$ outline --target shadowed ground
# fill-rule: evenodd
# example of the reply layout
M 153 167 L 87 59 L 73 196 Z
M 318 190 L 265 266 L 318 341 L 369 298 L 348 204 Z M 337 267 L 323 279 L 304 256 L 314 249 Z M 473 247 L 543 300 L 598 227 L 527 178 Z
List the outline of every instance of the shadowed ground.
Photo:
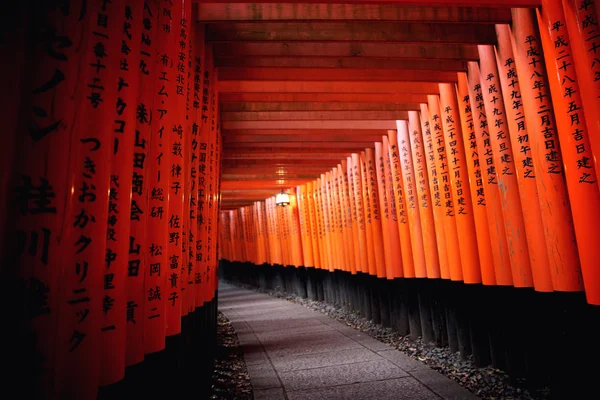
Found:
M 219 288 L 219 308 L 230 321 L 238 334 L 253 387 L 255 399 L 312 399 L 372 399 L 383 400 L 388 399 L 433 400 L 440 399 L 469 400 L 478 398 L 460 386 L 427 366 L 376 340 L 325 315 L 281 299 L 243 289 L 227 284 L 221 284 Z

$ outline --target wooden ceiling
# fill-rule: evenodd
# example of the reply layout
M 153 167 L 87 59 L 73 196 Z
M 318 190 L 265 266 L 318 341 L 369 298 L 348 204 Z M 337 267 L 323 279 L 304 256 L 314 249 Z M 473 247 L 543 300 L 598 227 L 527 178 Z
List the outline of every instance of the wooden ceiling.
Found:
M 295 3 L 202 1 L 197 4 L 197 20 L 206 24 L 206 40 L 213 44 L 215 64 L 219 69 L 221 114 L 224 149 L 223 155 L 222 208 L 229 209 L 264 199 L 283 189 L 313 180 L 336 165 L 349 154 L 370 147 L 391 129 L 396 129 L 396 120 L 407 118 L 407 110 L 418 110 L 429 94 L 438 94 L 438 82 L 456 82 L 456 71 L 466 71 L 467 61 L 477 60 L 477 44 L 495 44 L 494 24 L 511 23 L 510 7 L 536 7 L 540 0 L 404 1 L 381 1 L 327 1 Z

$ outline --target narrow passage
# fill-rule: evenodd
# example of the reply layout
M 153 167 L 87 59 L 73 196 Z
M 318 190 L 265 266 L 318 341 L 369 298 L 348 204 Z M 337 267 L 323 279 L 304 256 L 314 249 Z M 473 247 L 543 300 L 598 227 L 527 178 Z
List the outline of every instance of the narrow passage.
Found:
M 478 398 L 456 383 L 423 364 L 361 332 L 332 319 L 328 316 L 293 303 L 224 283 L 219 284 L 219 308 L 231 322 L 237 333 L 244 355 L 256 400 L 270 399 L 311 400 L 359 399 L 466 400 Z

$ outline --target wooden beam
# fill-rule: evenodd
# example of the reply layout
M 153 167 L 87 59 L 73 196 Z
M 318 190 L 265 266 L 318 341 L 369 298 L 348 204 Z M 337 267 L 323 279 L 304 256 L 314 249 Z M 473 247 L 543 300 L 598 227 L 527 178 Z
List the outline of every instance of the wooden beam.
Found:
M 224 190 L 239 189 L 237 190 L 248 189 L 275 189 L 293 187 L 303 184 L 312 180 L 312 178 L 307 179 L 289 179 L 291 180 L 284 179 L 270 180 L 272 179 L 260 180 L 254 180 L 250 181 L 246 180 L 234 181 L 225 181 L 221 182 L 221 189 Z
M 306 179 L 317 179 L 320 175 L 319 173 L 305 174 L 292 174 L 285 176 L 274 174 L 255 174 L 222 174 L 222 180 L 225 181 L 256 180 L 274 180 L 283 179 L 287 180 Z
M 312 149 L 297 148 L 295 149 L 288 149 L 284 152 L 280 152 L 273 148 L 257 148 L 253 149 L 230 149 L 223 152 L 223 159 L 261 159 L 282 160 L 294 160 L 298 159 L 305 160 L 334 160 L 337 162 L 343 158 L 353 152 L 343 150 L 337 151 L 316 151 Z
M 293 121 L 316 120 L 344 120 L 348 121 L 355 120 L 391 120 L 408 119 L 408 111 L 270 111 L 264 112 L 260 112 L 225 112 L 221 113 L 222 121 Z
M 411 59 L 415 60 L 434 59 L 467 60 L 474 61 L 479 59 L 476 45 L 460 44 L 426 44 L 400 43 L 328 42 L 245 42 L 241 43 L 221 43 L 214 46 L 214 58 L 275 57 L 352 57 L 357 58 L 362 57 L 388 59 Z
M 295 103 L 302 102 L 325 103 L 342 103 L 346 102 L 351 103 L 396 103 L 423 103 L 427 102 L 427 94 L 401 93 L 390 93 L 386 94 L 364 93 L 288 93 L 272 92 L 270 93 L 219 93 L 219 100 L 221 104 L 244 102 L 290 102 Z
M 387 94 L 402 93 L 425 94 L 437 94 L 439 91 L 439 84 L 430 82 L 408 82 L 388 81 L 384 82 L 344 81 L 333 82 L 311 81 L 239 81 L 220 81 L 218 87 L 220 93 L 243 93 L 247 92 L 262 93 L 348 93 L 356 94 L 359 93 L 374 93 Z
M 329 134 L 325 135 L 319 131 L 314 134 L 305 134 L 301 136 L 275 134 L 271 135 L 267 134 L 255 135 L 240 134 L 236 135 L 223 135 L 223 142 L 225 146 L 246 143 L 265 143 L 292 142 L 290 141 L 297 142 L 300 140 L 305 143 L 314 142 L 342 142 L 346 141 L 359 142 L 371 142 L 380 141 L 383 135 L 379 134 L 348 135 L 344 132 L 337 131 L 337 134 Z
M 227 174 L 234 174 L 257 173 L 276 173 L 274 174 L 285 176 L 285 175 L 301 173 L 321 173 L 328 168 L 319 165 L 315 166 L 305 166 L 284 168 L 270 165 L 272 166 L 263 166 L 250 168 L 246 167 L 234 168 L 223 168 L 222 171 L 224 177 Z M 333 164 L 330 168 L 334 166 Z
M 290 121 L 223 121 L 222 125 L 222 129 L 261 129 L 266 130 L 279 129 L 395 129 L 397 120 L 392 120 L 355 121 L 337 120 Z
M 264 135 L 278 135 L 291 136 L 295 137 L 298 136 L 331 135 L 338 135 L 342 133 L 347 137 L 353 137 L 359 135 L 384 135 L 388 134 L 388 129 L 345 129 L 341 133 L 339 129 L 321 129 L 317 130 L 311 129 L 285 129 L 275 130 L 253 129 L 243 129 L 239 130 L 223 129 L 222 134 L 223 138 L 232 136 L 247 135 L 259 136 Z
M 299 156 L 289 160 L 258 159 L 230 159 L 224 158 L 222 163 L 223 167 L 248 168 L 268 166 L 274 166 L 282 168 L 288 168 L 292 167 L 321 165 L 325 167 L 332 166 L 336 166 L 340 159 L 325 159 L 316 161 L 314 160 L 305 160 Z
M 257 143 L 229 143 L 224 147 L 225 151 L 232 149 L 243 149 L 264 148 L 268 147 L 274 151 L 282 151 L 282 149 L 295 149 L 299 148 L 316 150 L 321 151 L 336 151 L 341 149 L 349 151 L 359 151 L 367 147 L 371 147 L 375 141 L 345 141 L 339 142 L 321 141 L 317 142 L 303 141 L 296 141 L 294 142 L 269 142 L 265 143 L 261 142 Z
M 540 6 L 541 0 L 451 0 L 428 0 L 427 5 L 433 7 L 445 7 L 449 6 L 466 7 L 484 7 L 515 8 L 519 7 L 530 8 Z M 352 4 L 392 4 L 406 6 L 423 6 L 423 0 L 306 0 L 302 4 L 339 4 L 343 3 Z M 225 0 L 192 0 L 197 3 L 230 3 Z M 253 4 L 251 0 L 237 0 L 236 3 Z M 260 3 L 281 3 L 277 0 L 264 0 Z
M 305 57 L 266 57 L 268 56 L 256 57 L 220 58 L 215 59 L 215 66 L 220 68 L 227 67 L 265 67 L 269 68 L 273 67 L 280 68 L 335 68 L 339 71 L 347 68 L 356 69 L 370 69 L 431 70 L 467 72 L 467 62 L 460 59 L 434 59 L 430 57 L 423 59 L 415 59 L 399 58 L 391 59 L 356 57 L 351 56 L 343 57 L 333 57 L 329 56 L 315 57 L 309 55 Z M 470 57 L 478 57 L 475 48 L 464 49 L 466 61 Z M 413 56 L 423 58 L 420 53 L 414 53 Z
M 415 81 L 438 82 L 457 82 L 457 73 L 450 71 L 420 70 L 404 70 L 390 69 L 386 70 L 374 69 L 343 69 L 343 70 L 331 68 L 238 68 L 224 67 L 219 69 L 219 81 L 238 80 L 271 80 L 318 81 Z
M 280 102 L 282 103 L 268 102 L 261 103 L 255 102 L 242 102 L 238 103 L 223 103 L 220 108 L 221 112 L 234 112 L 247 111 L 261 112 L 284 111 L 346 111 L 350 110 L 355 111 L 403 111 L 419 109 L 420 103 L 338 103 L 290 102 Z
M 260 3 L 246 4 L 242 3 L 212 4 L 201 2 L 198 6 L 197 20 L 202 22 L 267 21 L 304 21 L 327 20 L 380 21 L 410 22 L 463 23 L 511 23 L 510 9 L 506 8 L 476 7 L 417 7 L 411 6 L 360 4 L 340 4 L 330 5 L 326 4 L 284 3 L 275 4 L 269 3 Z
M 370 22 L 263 22 L 259 24 L 243 22 L 240 23 L 225 23 L 211 24 L 206 27 L 206 38 L 207 42 L 268 41 L 349 41 L 372 42 L 423 43 L 487 44 L 496 44 L 496 39 L 494 25 L 471 24 L 407 23 L 385 22 L 374 23 Z

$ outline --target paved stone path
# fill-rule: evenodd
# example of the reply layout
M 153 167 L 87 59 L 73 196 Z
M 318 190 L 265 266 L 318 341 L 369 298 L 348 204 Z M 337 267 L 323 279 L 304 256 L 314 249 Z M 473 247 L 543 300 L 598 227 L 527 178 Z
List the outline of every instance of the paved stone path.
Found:
M 286 399 L 293 400 L 306 399 L 315 400 L 360 399 L 437 400 L 441 399 L 470 400 L 478 398 L 456 383 L 423 364 L 361 332 L 345 325 L 323 314 L 287 301 L 222 283 L 219 288 L 219 309 L 232 323 L 238 335 L 253 387 L 256 400 Z

